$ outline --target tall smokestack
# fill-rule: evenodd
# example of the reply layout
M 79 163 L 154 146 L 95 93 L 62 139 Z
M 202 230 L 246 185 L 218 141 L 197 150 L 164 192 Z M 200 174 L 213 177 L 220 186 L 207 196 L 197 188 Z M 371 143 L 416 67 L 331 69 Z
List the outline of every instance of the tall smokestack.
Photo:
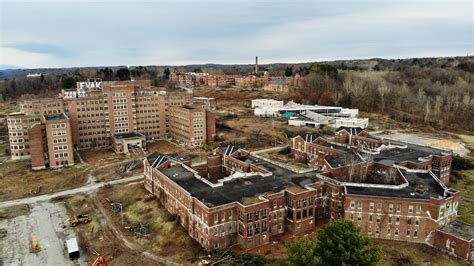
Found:
M 255 73 L 258 74 L 259 73 L 258 62 L 258 56 L 256 56 L 255 59 Z

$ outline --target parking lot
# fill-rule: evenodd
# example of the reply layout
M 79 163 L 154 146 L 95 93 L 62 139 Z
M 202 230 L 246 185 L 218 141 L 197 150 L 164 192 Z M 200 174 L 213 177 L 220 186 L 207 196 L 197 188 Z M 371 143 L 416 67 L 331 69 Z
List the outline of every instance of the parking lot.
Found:
M 6 229 L 6 235 L 0 239 L 0 265 L 85 265 L 84 261 L 80 259 L 75 262 L 69 261 L 65 242 L 67 238 L 75 237 L 74 230 L 69 227 L 63 228 L 63 222 L 67 217 L 66 209 L 62 203 L 56 203 L 58 204 L 43 202 L 32 205 L 31 212 L 27 215 L 23 215 L 10 219 L 0 220 L 0 228 Z

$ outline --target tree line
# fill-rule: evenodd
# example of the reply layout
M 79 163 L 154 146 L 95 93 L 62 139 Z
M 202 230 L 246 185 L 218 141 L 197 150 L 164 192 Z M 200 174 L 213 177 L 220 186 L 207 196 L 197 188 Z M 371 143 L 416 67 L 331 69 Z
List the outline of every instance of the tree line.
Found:
M 139 66 L 131 68 L 119 68 L 115 69 L 107 67 L 98 69 L 85 68 L 81 69 L 48 71 L 38 77 L 27 77 L 26 74 L 21 75 L 17 75 L 9 79 L 5 78 L 0 81 L 0 94 L 7 100 L 14 100 L 24 95 L 40 95 L 41 97 L 57 95 L 62 89 L 72 89 L 76 87 L 76 82 L 83 81 L 92 78 L 100 78 L 104 81 L 120 81 L 133 79 L 152 80 L 156 86 L 159 83 L 167 80 L 170 74 L 170 69 L 168 68 L 161 70 L 154 67 L 150 68 Z
M 373 69 L 369 71 L 355 71 L 351 70 L 337 71 L 321 71 L 321 67 L 310 67 L 308 71 L 304 72 L 302 88 L 294 90 L 291 97 L 294 101 L 309 104 L 336 105 L 352 108 L 357 108 L 361 111 L 386 114 L 396 120 L 409 123 L 423 124 L 439 128 L 455 129 L 457 128 L 469 131 L 474 131 L 474 74 L 469 63 L 466 63 L 460 67 L 422 67 L 418 65 L 407 65 L 395 70 L 389 70 L 377 71 Z

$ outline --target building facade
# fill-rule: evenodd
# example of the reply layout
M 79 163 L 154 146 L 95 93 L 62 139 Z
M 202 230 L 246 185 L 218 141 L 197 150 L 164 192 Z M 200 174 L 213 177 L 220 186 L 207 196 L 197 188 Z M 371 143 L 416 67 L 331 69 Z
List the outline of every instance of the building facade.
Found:
M 144 159 L 144 185 L 149 192 L 155 195 L 169 212 L 176 216 L 181 225 L 187 230 L 190 236 L 196 240 L 207 250 L 225 248 L 238 242 L 245 250 L 270 243 L 279 235 L 286 234 L 299 235 L 313 231 L 320 226 L 335 219 L 344 219 L 353 221 L 365 236 L 376 238 L 425 243 L 435 235 L 438 229 L 451 224 L 456 218 L 460 195 L 458 191 L 446 187 L 430 169 L 409 169 L 405 167 L 374 162 L 364 162 L 369 170 L 365 171 L 363 176 L 350 180 L 346 177 L 350 172 L 350 168 L 339 168 L 323 170 L 312 168 L 297 172 L 281 164 L 249 152 L 236 145 L 222 145 L 208 159 L 207 175 L 202 175 L 178 158 L 156 153 Z
M 169 89 L 151 86 L 150 80 L 103 82 L 99 80 L 90 80 L 85 82 L 78 82 L 76 90 L 63 90 L 57 98 L 24 100 L 20 105 L 20 112 L 11 114 L 7 116 L 11 155 L 13 159 L 27 159 L 31 158 L 37 162 L 32 166 L 36 169 L 44 168 L 49 159 L 50 148 L 54 149 L 50 134 L 47 124 L 54 123 L 56 119 L 48 119 L 48 117 L 61 116 L 67 119 L 60 123 L 66 124 L 67 132 L 67 154 L 73 158 L 72 148 L 82 149 L 106 147 L 113 145 L 123 151 L 129 150 L 117 144 L 124 141 L 121 134 L 132 133 L 140 134 L 147 141 L 162 139 L 167 137 L 180 138 L 170 130 L 171 109 L 193 103 L 192 92 L 185 89 Z M 204 108 L 211 108 L 215 107 L 208 104 L 201 106 L 209 119 L 204 121 L 205 129 L 210 128 L 209 135 L 215 135 L 215 117 Z M 64 164 L 71 165 L 71 158 L 65 160 L 58 160 Z M 135 142 L 125 141 L 132 146 L 137 146 Z M 199 141 L 206 144 L 207 136 Z M 118 136 L 118 142 L 113 142 L 114 136 Z M 32 152 L 32 143 L 34 143 L 34 158 Z M 53 160 L 51 166 L 56 165 L 57 160 Z M 44 144 L 40 150 L 40 143 Z M 45 156 L 40 156 L 41 152 Z

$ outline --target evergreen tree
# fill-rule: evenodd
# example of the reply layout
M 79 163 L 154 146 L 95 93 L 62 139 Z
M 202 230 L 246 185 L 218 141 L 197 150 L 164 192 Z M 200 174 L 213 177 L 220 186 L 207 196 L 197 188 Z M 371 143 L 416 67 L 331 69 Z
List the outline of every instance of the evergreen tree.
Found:
M 164 76 L 168 79 L 169 78 L 170 74 L 171 73 L 169 68 L 166 68 L 164 71 Z
M 297 240 L 287 245 L 288 253 L 288 258 L 281 264 L 288 265 L 376 265 L 380 258 L 379 247 L 369 247 L 369 238 L 360 234 L 360 229 L 353 224 L 352 221 L 339 220 L 333 223 L 328 224 L 318 233 L 317 242 L 306 240 Z
M 119 79 L 119 80 L 123 81 L 126 80 L 130 80 L 130 72 L 128 68 L 121 68 L 116 71 L 116 75 Z

